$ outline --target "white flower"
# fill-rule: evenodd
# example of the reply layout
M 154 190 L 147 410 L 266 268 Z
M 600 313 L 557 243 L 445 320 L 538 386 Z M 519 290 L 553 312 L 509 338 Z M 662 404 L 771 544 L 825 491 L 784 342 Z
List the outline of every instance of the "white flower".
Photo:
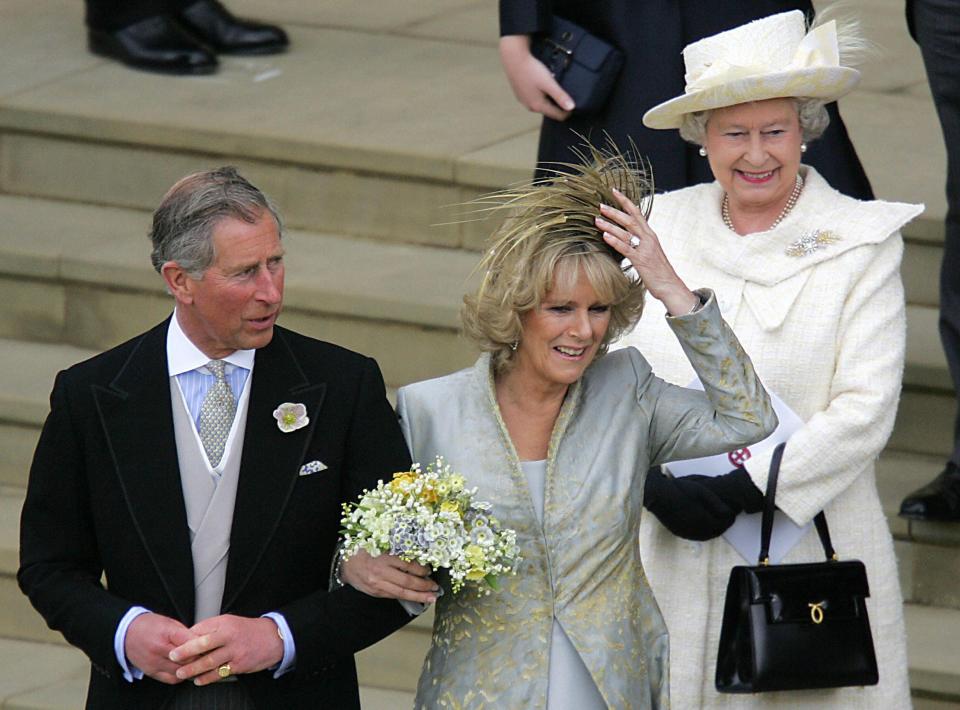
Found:
M 343 505 L 344 560 L 362 549 L 384 552 L 394 550 L 404 558 L 437 569 L 448 569 L 454 594 L 467 583 L 481 585 L 487 591 L 494 586 L 493 578 L 516 573 L 520 558 L 515 531 L 492 526 L 491 504 L 475 500 L 477 489 L 466 489 L 464 479 L 439 457 L 423 470 L 416 464 L 410 471 L 397 473 L 389 483 L 379 481 L 376 489 L 364 492 L 359 501 Z
M 293 403 L 287 402 L 280 405 L 272 414 L 277 421 L 278 428 L 285 433 L 290 433 L 306 426 L 309 424 L 309 419 L 305 405 L 301 403 Z

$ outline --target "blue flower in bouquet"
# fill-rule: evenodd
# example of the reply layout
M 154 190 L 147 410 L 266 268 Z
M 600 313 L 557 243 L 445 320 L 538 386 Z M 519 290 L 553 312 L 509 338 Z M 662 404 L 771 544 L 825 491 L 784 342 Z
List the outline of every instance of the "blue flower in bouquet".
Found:
M 416 464 L 410 470 L 396 473 L 389 482 L 380 481 L 376 489 L 364 492 L 357 503 L 345 504 L 342 520 L 343 558 L 348 558 L 362 549 L 373 556 L 388 553 L 429 567 L 448 570 L 454 594 L 466 583 L 483 583 L 482 590 L 487 593 L 498 586 L 498 578 L 507 574 L 515 574 L 520 560 L 515 531 L 503 527 L 491 516 L 492 504 L 475 500 L 476 489 L 467 489 L 464 477 L 452 471 L 440 456 L 423 470 Z

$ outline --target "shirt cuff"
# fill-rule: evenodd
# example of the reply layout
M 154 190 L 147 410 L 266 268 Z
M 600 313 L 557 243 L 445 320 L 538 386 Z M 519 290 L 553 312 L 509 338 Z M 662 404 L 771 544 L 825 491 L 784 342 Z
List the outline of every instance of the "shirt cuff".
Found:
M 284 649 L 283 657 L 279 665 L 274 668 L 273 678 L 277 679 L 294 668 L 296 659 L 296 651 L 292 633 L 288 624 L 284 616 L 277 612 L 269 612 L 262 615 L 262 618 L 268 618 L 274 621 L 277 626 Z
M 125 640 L 128 628 L 134 619 L 143 614 L 151 612 L 147 609 L 139 606 L 135 606 L 130 608 L 122 618 L 118 625 L 115 635 L 114 642 L 114 648 L 116 659 L 122 670 L 124 679 L 129 682 L 142 679 L 144 675 L 143 671 L 129 663 L 125 654 Z

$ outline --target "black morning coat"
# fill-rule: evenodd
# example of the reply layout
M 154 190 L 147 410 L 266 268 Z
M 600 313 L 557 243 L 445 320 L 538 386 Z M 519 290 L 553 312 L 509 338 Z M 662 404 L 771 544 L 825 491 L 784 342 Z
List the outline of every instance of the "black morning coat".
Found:
M 354 653 L 401 627 L 410 618 L 395 600 L 374 599 L 348 587 L 328 593 L 331 560 L 338 538 L 341 504 L 409 465 L 409 456 L 376 362 L 350 351 L 277 327 L 271 342 L 256 353 L 234 515 L 222 612 L 251 617 L 279 610 L 290 624 L 297 650 L 296 669 L 276 680 L 269 671 L 240 676 L 257 708 L 359 708 Z M 160 708 L 173 688 L 147 678 L 131 683 L 123 679 L 112 645 L 119 620 L 133 604 L 193 624 L 194 586 L 190 541 L 175 444 L 166 356 L 167 323 L 57 375 L 50 410 L 34 458 L 22 517 L 20 586 L 49 624 L 92 660 L 87 708 Z M 310 424 L 292 433 L 281 433 L 271 412 L 282 402 L 304 403 Z M 320 460 L 328 469 L 309 475 L 298 475 L 303 463 Z

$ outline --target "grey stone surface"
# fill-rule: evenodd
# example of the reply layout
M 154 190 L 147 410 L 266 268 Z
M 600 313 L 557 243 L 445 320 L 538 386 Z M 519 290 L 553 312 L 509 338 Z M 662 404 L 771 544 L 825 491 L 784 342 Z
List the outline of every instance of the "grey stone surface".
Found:
M 0 485 L 6 485 L 22 487 L 26 485 L 30 465 L 39 435 L 39 424 L 27 425 L 8 423 L 0 423 Z
M 958 652 L 960 641 L 960 610 L 947 609 L 909 604 L 904 606 L 908 635 L 908 651 L 911 685 L 913 689 L 949 696 L 953 700 L 960 699 L 960 677 L 958 661 Z
M 517 106 L 501 74 L 494 48 L 429 39 L 370 34 L 354 30 L 290 27 L 294 50 L 281 56 L 254 59 L 224 58 L 223 69 L 213 77 L 175 79 L 130 71 L 112 63 L 70 76 L 68 80 L 42 83 L 0 102 L 0 125 L 22 129 L 69 133 L 97 140 L 131 140 L 157 146 L 179 146 L 196 150 L 450 180 L 455 159 L 460 155 L 497 142 L 537 123 Z
M 81 652 L 65 646 L 0 639 L 0 699 L 3 708 L 15 706 L 14 698 L 47 686 L 56 684 L 75 677 L 80 673 L 86 673 L 89 667 L 86 658 Z M 72 704 L 59 706 L 63 708 L 77 708 L 82 706 L 82 699 L 75 699 Z
M 83 5 L 71 0 L 46 0 L 40 3 L 33 0 L 5 0 L 0 7 L 0 44 L 3 60 L 0 64 L 0 98 L 14 95 L 18 92 L 49 81 L 71 76 L 102 63 L 100 59 L 88 54 L 85 48 L 85 36 L 82 29 Z
M 0 357 L 5 366 L 0 368 L 0 421 L 38 426 L 45 418 L 49 408 L 48 398 L 56 372 L 95 354 L 88 350 L 60 344 L 42 344 L 13 340 L 0 340 Z
M 953 436 L 953 423 L 957 408 L 955 398 L 945 393 L 906 389 L 902 392 L 893 433 L 887 447 L 899 451 L 927 454 L 943 457 L 950 455 Z

